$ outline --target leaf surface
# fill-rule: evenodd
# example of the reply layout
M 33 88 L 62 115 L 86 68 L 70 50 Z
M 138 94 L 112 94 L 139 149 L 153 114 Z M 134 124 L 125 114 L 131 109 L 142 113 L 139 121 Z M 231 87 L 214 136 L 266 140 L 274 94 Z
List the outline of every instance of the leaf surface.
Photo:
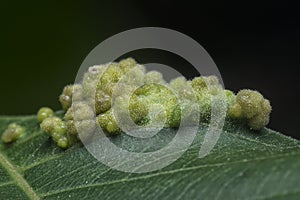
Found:
M 47 134 L 41 131 L 34 115 L 23 117 L 0 117 L 0 136 L 10 122 L 16 122 L 26 128 L 26 132 L 24 136 L 14 143 L 9 145 L 0 143 L 0 199 L 131 199 L 229 199 L 299 199 L 300 195 L 300 142 L 266 128 L 258 132 L 254 132 L 242 126 L 232 124 L 228 122 L 217 144 L 209 155 L 201 159 L 197 158 L 207 127 L 202 125 L 193 143 L 180 159 L 168 166 L 158 171 L 140 174 L 131 174 L 114 170 L 97 161 L 82 145 L 78 144 L 67 150 L 62 150 L 55 145 Z M 142 149 L 146 151 L 153 151 L 162 147 L 174 137 L 176 130 L 166 129 L 158 135 L 146 141 L 137 141 L 125 135 L 113 137 L 112 141 L 123 148 L 134 151 Z

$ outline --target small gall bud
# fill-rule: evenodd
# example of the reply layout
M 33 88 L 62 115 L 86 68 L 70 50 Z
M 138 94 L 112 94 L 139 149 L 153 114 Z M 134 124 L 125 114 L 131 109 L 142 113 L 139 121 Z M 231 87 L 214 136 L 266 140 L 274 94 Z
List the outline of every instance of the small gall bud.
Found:
M 47 118 L 53 116 L 53 112 L 54 114 L 53 110 L 47 107 L 43 107 L 41 108 L 40 108 L 37 114 L 37 118 L 40 123 Z
M 15 123 L 10 123 L 12 124 L 9 124 L 7 129 L 4 132 L 1 138 L 4 143 L 10 143 L 15 141 L 21 137 L 24 133 L 25 132 L 23 127 Z

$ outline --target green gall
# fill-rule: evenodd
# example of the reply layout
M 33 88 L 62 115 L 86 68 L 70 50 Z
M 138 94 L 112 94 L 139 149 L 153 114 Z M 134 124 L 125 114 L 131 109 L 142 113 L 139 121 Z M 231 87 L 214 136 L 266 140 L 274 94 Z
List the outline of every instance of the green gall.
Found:
M 211 94 L 214 95 L 218 94 L 222 89 L 221 85 L 220 85 L 217 77 L 215 76 L 210 76 L 204 77 L 198 77 L 194 78 L 191 82 L 191 84 L 194 90 L 199 93 L 207 91 Z
M 1 138 L 4 143 L 10 143 L 16 141 L 18 139 L 24 134 L 25 130 L 23 127 L 15 123 L 10 123 L 12 124 L 9 124 L 7 129 L 4 132 Z
M 69 108 L 67 112 L 65 114 L 63 118 L 63 119 L 65 122 L 66 127 L 67 131 L 67 133 L 73 135 L 77 135 L 77 131 L 74 123 L 73 112 L 72 106 L 71 108 Z
M 180 104 L 176 104 L 178 105 L 174 106 L 171 112 L 171 114 L 169 122 L 168 122 L 170 127 L 179 127 L 181 120 L 181 109 L 182 109 Z
M 173 89 L 177 91 L 180 91 L 185 89 L 187 85 L 187 79 L 186 81 L 185 77 L 177 77 L 179 78 L 172 79 L 169 84 L 169 86 Z
M 231 108 L 229 107 L 234 104 L 236 99 L 236 97 L 234 93 L 232 91 L 228 90 L 224 90 L 225 92 L 227 107 L 227 108 Z
M 55 130 L 64 129 L 62 128 L 66 126 L 65 125 L 63 121 L 58 117 L 48 117 L 50 118 L 46 118 L 40 125 L 42 130 L 50 134 Z
M 78 132 L 80 133 L 84 133 L 85 137 L 86 137 L 91 134 L 94 130 L 95 126 L 92 119 L 94 118 L 94 113 L 91 107 L 87 102 L 83 101 L 78 101 L 80 102 L 74 102 L 72 106 L 66 113 L 64 117 L 64 120 L 66 128 L 66 132 L 69 137 L 78 136 Z
M 72 101 L 73 93 L 76 93 L 74 92 L 78 90 L 80 91 L 82 90 L 82 86 L 78 84 L 73 84 L 75 85 L 69 85 L 65 87 L 64 86 L 63 93 L 60 95 L 59 100 L 61 104 L 63 109 L 66 110 L 70 107 L 71 107 Z
M 51 136 L 53 140 L 59 147 L 63 148 L 67 148 L 70 142 L 69 141 L 67 135 L 67 127 L 66 122 L 61 119 L 57 117 L 48 117 L 50 118 L 46 118 L 41 124 L 41 129 L 46 132 Z
M 73 103 L 72 108 L 73 114 L 74 119 L 77 121 L 85 120 L 94 118 L 94 114 L 93 110 L 86 102 L 82 101 L 81 102 L 77 102 Z
M 191 100 L 191 101 L 195 100 L 195 95 L 194 90 L 191 85 L 185 78 L 186 77 L 179 77 L 171 80 L 169 85 L 171 89 L 173 89 L 176 93 L 177 97 L 182 100 Z
M 105 70 L 107 66 L 105 65 L 97 65 L 89 68 L 88 72 L 85 73 L 83 77 L 82 84 L 82 86 L 83 94 L 88 97 L 93 97 L 94 93 L 93 93 L 97 87 L 98 83 L 100 88 L 101 86 L 100 77 Z
M 239 91 L 236 97 L 236 101 L 242 108 L 244 115 L 246 118 L 250 118 L 254 116 L 261 111 L 261 104 L 264 99 L 262 95 L 259 92 L 250 90 L 242 90 L 240 91 Z
M 106 127 L 105 127 L 109 134 L 110 133 L 114 133 L 118 131 L 119 129 L 115 121 L 111 120 L 113 121 L 109 121 L 106 125 Z
M 86 140 L 92 136 L 96 127 L 96 122 L 92 119 L 87 119 L 89 120 L 75 121 L 74 125 L 75 124 L 76 129 L 80 134 L 79 136 L 81 140 Z
M 63 108 L 66 112 L 62 119 L 53 116 L 53 112 L 45 108 L 41 108 L 38 114 L 38 119 L 41 123 L 41 129 L 48 133 L 60 148 L 66 148 L 72 145 L 80 139 L 87 140 L 93 136 L 97 123 L 108 134 L 119 134 L 122 127 L 129 131 L 132 127 L 132 122 L 141 127 L 153 127 L 160 126 L 176 128 L 182 123 L 193 126 L 198 123 L 210 123 L 212 104 L 217 109 L 227 107 L 227 117 L 244 121 L 251 129 L 258 130 L 265 126 L 269 121 L 271 106 L 269 101 L 262 96 L 259 92 L 250 90 L 241 90 L 236 96 L 231 90 L 224 90 L 216 76 L 206 76 L 196 77 L 190 81 L 183 77 L 178 77 L 167 83 L 160 72 L 154 71 L 147 72 L 145 66 L 138 64 L 133 58 L 127 58 L 118 63 L 114 62 L 106 64 L 91 66 L 83 76 L 82 82 L 78 84 L 66 86 L 59 98 Z M 96 114 L 96 122 L 94 119 Z
M 152 83 L 159 84 L 165 84 L 165 79 L 164 81 L 163 76 L 160 72 L 156 71 L 151 71 L 147 73 L 146 72 L 145 79 L 145 84 L 154 84 Z
M 210 119 L 211 113 L 211 98 L 212 98 L 211 94 L 207 91 L 202 91 L 204 92 L 198 93 L 196 94 L 199 107 L 200 115 L 200 122 L 208 123 Z
M 254 117 L 249 119 L 248 123 L 249 127 L 253 129 L 254 130 L 259 130 L 269 123 L 269 115 L 267 114 L 258 114 L 258 115 Z
M 40 108 L 37 114 L 37 118 L 39 122 L 41 122 L 45 119 L 49 117 L 53 116 L 54 113 L 52 109 L 47 107 L 44 107 Z
M 144 99 L 144 97 L 138 97 L 137 95 L 133 95 L 130 100 L 129 106 L 130 116 L 134 122 L 138 123 L 139 122 L 143 120 L 148 114 L 148 109 L 147 103 Z
M 132 58 L 126 58 L 128 59 L 124 59 L 119 62 L 119 66 L 124 73 L 128 72 L 129 71 L 137 65 L 136 61 Z
M 113 114 L 111 108 L 110 110 L 106 112 L 103 114 L 98 115 L 97 118 L 98 123 L 100 126 L 102 128 L 106 130 L 107 130 L 108 133 L 117 133 L 119 130 L 119 126 L 118 128 L 117 122 Z
M 107 83 L 103 85 L 101 90 L 106 94 L 110 96 L 112 96 L 113 93 L 115 89 L 116 83 L 112 82 L 108 83 Z
M 215 85 L 219 85 L 219 81 L 217 77 L 213 75 L 209 76 L 203 76 L 203 78 L 205 81 L 207 85 L 212 85 L 210 86 Z
M 104 113 L 105 112 L 111 108 L 111 96 L 106 93 L 105 92 L 101 90 L 97 90 L 95 96 L 95 106 L 96 114 Z
M 238 92 L 236 96 L 236 102 L 230 108 L 230 116 L 237 118 L 245 118 L 249 127 L 255 130 L 259 130 L 265 126 L 269 123 L 269 116 L 271 111 L 271 107 L 269 101 L 262 96 L 259 92 L 251 90 L 246 89 Z
M 68 138 L 66 137 L 62 137 L 57 140 L 57 145 L 62 148 L 64 149 L 67 148 L 69 143 L 68 142 Z
M 73 116 L 73 111 L 72 107 L 70 107 L 65 114 L 63 118 L 63 120 L 68 121 L 69 120 L 73 120 L 74 119 Z
M 51 135 L 51 136 L 54 141 L 58 141 L 60 138 L 64 137 L 64 134 L 59 133 L 55 132 L 54 131 Z
M 78 133 L 75 125 L 74 120 L 67 120 L 66 123 L 67 133 L 73 135 L 77 135 Z
M 140 86 L 144 84 L 145 84 L 145 76 L 146 70 L 144 66 L 140 65 L 136 65 L 134 68 L 124 74 L 121 79 L 118 83 L 119 84 L 124 84 L 130 87 L 136 86 Z
M 270 104 L 270 101 L 266 99 L 265 98 L 261 104 L 262 110 L 262 111 L 264 114 L 269 115 L 271 112 L 272 108 Z
M 210 76 L 208 77 L 197 77 L 193 79 L 190 83 L 195 93 L 196 98 L 198 103 L 200 113 L 200 122 L 207 123 L 209 122 L 211 113 L 211 105 L 212 95 L 216 95 L 220 92 L 220 88 L 217 77 L 215 76 Z
M 194 78 L 191 82 L 191 85 L 196 92 L 201 92 L 203 90 L 207 89 L 207 84 L 204 78 L 205 77 L 198 77 Z
M 240 104 L 235 104 L 231 106 L 229 110 L 229 116 L 233 118 L 241 118 L 242 116 L 242 106 L 241 108 Z
M 120 68 L 117 63 L 110 63 L 106 69 L 103 73 L 100 80 L 101 80 L 101 84 L 104 85 L 108 83 L 113 82 L 115 83 L 119 81 L 123 75 L 123 71 Z
M 149 124 L 153 123 L 153 120 L 157 121 L 165 121 L 162 119 L 166 118 L 165 126 L 168 127 L 173 123 L 171 117 L 172 119 L 172 112 L 177 104 L 178 103 L 178 99 L 171 89 L 164 85 L 158 84 L 146 84 L 139 89 L 135 91 L 134 95 L 131 102 L 130 103 L 131 113 L 137 113 L 141 121 L 146 122 Z M 132 106 L 136 104 L 139 104 L 135 106 Z M 143 107 L 144 104 L 147 107 Z M 143 115 L 147 113 L 144 117 Z

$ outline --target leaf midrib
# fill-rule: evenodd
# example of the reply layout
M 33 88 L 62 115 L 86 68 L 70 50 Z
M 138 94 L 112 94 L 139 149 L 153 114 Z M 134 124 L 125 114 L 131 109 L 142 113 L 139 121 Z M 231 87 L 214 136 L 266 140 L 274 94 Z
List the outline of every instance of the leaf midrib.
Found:
M 8 173 L 11 177 L 12 178 L 14 183 L 21 188 L 30 199 L 39 200 L 40 198 L 35 192 L 32 188 L 19 172 L 12 164 L 2 153 L 0 150 L 0 164 L 6 169 Z

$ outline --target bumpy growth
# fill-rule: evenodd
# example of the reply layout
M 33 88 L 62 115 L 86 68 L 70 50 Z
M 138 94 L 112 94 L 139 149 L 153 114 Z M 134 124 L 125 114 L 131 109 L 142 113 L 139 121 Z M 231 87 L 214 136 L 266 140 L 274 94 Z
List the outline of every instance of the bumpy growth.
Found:
M 23 127 L 15 123 L 10 123 L 12 124 L 9 124 L 7 129 L 3 133 L 1 138 L 4 143 L 10 143 L 16 141 L 18 139 L 24 134 L 25 130 Z
M 179 77 L 170 81 L 170 83 L 166 83 L 161 73 L 154 71 L 147 72 L 144 66 L 137 64 L 134 59 L 128 58 L 117 63 L 116 62 L 90 67 L 88 71 L 84 75 L 82 82 L 79 84 L 69 85 L 65 87 L 59 99 L 65 112 L 63 119 L 53 116 L 53 110 L 46 108 L 42 108 L 38 113 L 38 119 L 41 123 L 41 127 L 45 132 L 49 133 L 58 146 L 66 148 L 73 144 L 78 137 L 86 139 L 92 136 L 97 124 L 108 134 L 116 134 L 121 133 L 121 128 L 125 128 L 130 129 L 133 123 L 137 126 L 156 126 L 157 122 L 164 122 L 163 126 L 175 128 L 179 126 L 181 121 L 182 113 L 192 113 L 193 110 L 190 105 L 195 103 L 199 106 L 200 123 L 208 123 L 210 119 L 212 98 L 221 92 L 225 92 L 225 100 L 227 108 L 227 117 L 237 119 L 244 120 L 251 129 L 258 130 L 268 124 L 271 107 L 269 101 L 265 99 L 259 92 L 250 90 L 242 90 L 236 95 L 232 92 L 228 90 L 223 90 L 216 76 L 201 77 L 197 77 L 191 80 L 187 80 L 183 77 Z M 84 130 L 84 135 L 78 136 L 78 130 Z M 120 128 L 120 124 L 125 125 Z

